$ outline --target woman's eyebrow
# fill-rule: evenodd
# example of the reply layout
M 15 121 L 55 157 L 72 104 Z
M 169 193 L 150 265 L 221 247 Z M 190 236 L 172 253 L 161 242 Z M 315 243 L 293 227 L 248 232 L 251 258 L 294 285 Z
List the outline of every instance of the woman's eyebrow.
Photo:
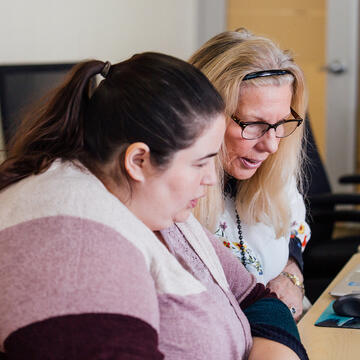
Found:
M 199 161 L 209 158 L 210 158 L 215 156 L 219 153 L 215 152 L 217 153 L 212 153 L 198 159 L 195 161 Z
M 254 121 L 264 122 L 268 123 L 267 122 L 266 120 L 259 116 L 253 115 L 250 115 L 246 116 L 254 119 L 256 120 Z M 281 121 L 287 118 L 292 115 L 291 110 L 290 112 L 279 120 L 277 121 Z M 235 116 L 239 119 L 241 119 L 241 117 L 240 117 L 235 114 Z M 247 122 L 252 122 L 252 120 L 251 120 Z M 248 121 L 243 121 L 246 122 Z

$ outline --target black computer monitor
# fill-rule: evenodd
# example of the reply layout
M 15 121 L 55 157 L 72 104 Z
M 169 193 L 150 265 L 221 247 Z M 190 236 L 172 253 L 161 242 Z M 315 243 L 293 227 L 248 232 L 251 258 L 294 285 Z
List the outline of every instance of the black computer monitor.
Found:
M 60 84 L 74 64 L 67 63 L 65 64 L 52 64 L 30 65 L 10 65 L 0 66 L 0 98 L 1 114 L 5 146 L 14 134 L 18 125 L 22 118 L 24 112 L 36 102 L 42 98 L 46 93 Z

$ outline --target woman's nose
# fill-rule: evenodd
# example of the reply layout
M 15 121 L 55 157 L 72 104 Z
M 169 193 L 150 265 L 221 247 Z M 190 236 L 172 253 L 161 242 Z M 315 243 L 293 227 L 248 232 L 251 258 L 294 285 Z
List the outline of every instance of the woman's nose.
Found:
M 280 139 L 276 137 L 275 129 L 271 129 L 263 135 L 260 139 L 261 149 L 263 151 L 265 151 L 271 154 L 276 152 L 277 151 Z
M 211 159 L 213 160 L 209 162 L 206 173 L 203 178 L 202 184 L 211 186 L 216 184 L 217 182 L 217 175 L 215 163 L 215 159 Z

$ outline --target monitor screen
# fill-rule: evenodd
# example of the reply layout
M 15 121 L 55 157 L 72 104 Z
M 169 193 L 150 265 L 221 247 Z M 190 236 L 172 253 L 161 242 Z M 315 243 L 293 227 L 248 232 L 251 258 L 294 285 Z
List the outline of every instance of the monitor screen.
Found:
M 60 84 L 64 80 L 65 76 L 74 64 L 48 64 L 44 65 L 18 65 L 0 66 L 0 97 L 1 115 L 4 138 L 6 145 L 14 134 L 24 114 L 32 105 L 38 101 L 51 90 Z

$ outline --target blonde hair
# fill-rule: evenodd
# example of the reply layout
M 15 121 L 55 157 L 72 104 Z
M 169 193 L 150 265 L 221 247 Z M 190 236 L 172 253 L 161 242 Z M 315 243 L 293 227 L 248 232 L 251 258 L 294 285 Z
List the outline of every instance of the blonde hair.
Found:
M 270 39 L 254 35 L 242 28 L 236 31 L 230 31 L 219 34 L 208 41 L 190 58 L 189 62 L 201 70 L 209 79 L 222 96 L 225 102 L 227 121 L 231 121 L 230 116 L 235 113 L 239 103 L 240 88 L 245 86 L 263 87 L 261 86 L 291 84 L 293 91 L 291 105 L 300 116 L 304 118 L 307 101 L 307 96 L 303 72 L 294 61 L 289 51 L 283 51 Z M 301 176 L 303 155 L 302 145 L 304 126 L 300 126 L 291 136 L 281 139 L 277 152 L 269 156 L 251 178 L 238 182 L 236 198 L 236 208 L 241 219 L 248 224 L 253 224 L 261 222 L 273 227 L 278 237 L 288 234 L 291 218 L 289 203 L 286 190 L 295 176 L 301 190 Z M 195 211 L 195 215 L 203 225 L 214 231 L 220 216 L 224 209 L 224 197 L 223 193 L 224 173 L 221 163 L 226 162 L 226 150 L 223 146 L 217 166 L 220 181 L 217 186 L 210 188 L 206 198 L 200 201 Z M 291 74 L 254 78 L 243 82 L 244 75 L 254 72 L 274 69 L 289 70 Z

